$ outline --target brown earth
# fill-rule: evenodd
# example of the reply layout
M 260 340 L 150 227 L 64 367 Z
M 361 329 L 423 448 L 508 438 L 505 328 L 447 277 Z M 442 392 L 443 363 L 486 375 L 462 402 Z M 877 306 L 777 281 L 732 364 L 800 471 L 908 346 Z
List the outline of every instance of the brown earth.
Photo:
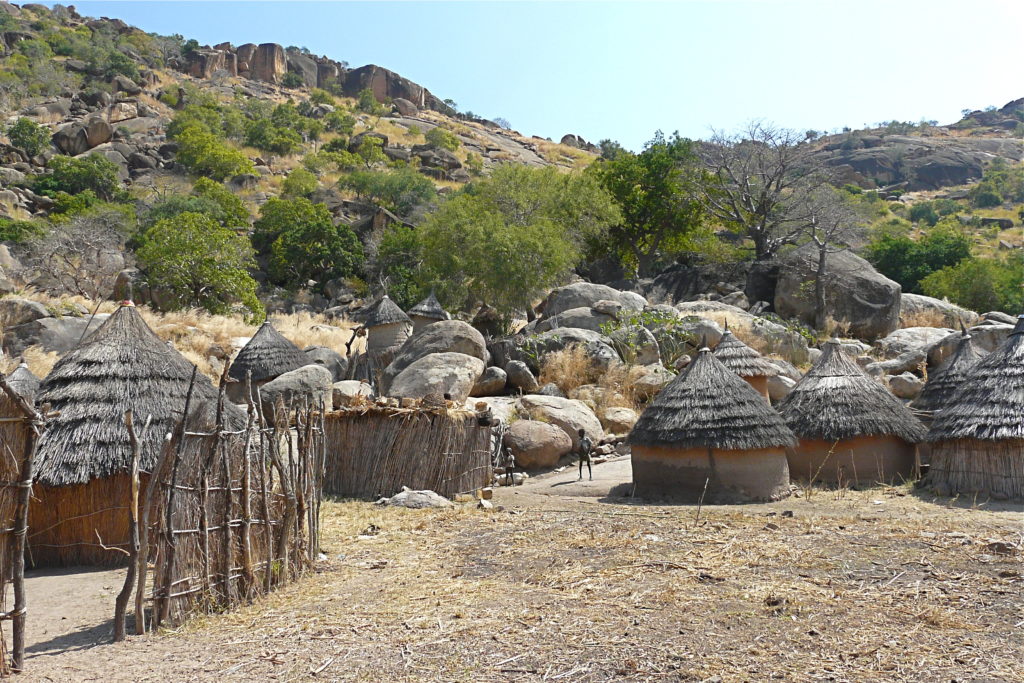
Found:
M 629 459 L 624 458 L 594 467 L 595 481 L 578 483 L 575 468 L 533 479 L 524 487 L 496 490 L 495 509 L 404 510 L 351 502 L 324 505 L 324 562 L 306 579 L 238 612 L 199 618 L 178 630 L 114 645 L 91 645 L 107 636 L 118 571 L 30 578 L 30 656 L 22 680 L 87 681 L 399 680 L 403 681 L 554 680 L 569 681 L 646 680 L 1021 681 L 1024 646 L 1022 631 L 1022 506 L 988 501 L 933 499 L 907 487 L 852 490 L 811 490 L 775 504 L 708 507 L 646 505 L 606 493 L 629 491 Z

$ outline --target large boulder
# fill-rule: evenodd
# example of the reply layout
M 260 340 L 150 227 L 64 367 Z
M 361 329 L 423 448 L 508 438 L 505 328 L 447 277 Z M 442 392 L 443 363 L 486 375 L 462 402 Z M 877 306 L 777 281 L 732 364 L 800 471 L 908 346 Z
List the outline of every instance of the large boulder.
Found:
M 604 432 L 600 422 L 594 413 L 582 401 L 551 396 L 525 395 L 519 399 L 519 412 L 528 416 L 532 419 L 548 422 L 562 428 L 572 441 L 573 450 L 578 448 L 579 442 L 578 430 L 582 428 L 595 444 L 603 438 Z
M 874 347 L 880 351 L 883 358 L 888 359 L 894 358 L 910 351 L 914 351 L 927 355 L 933 346 L 955 331 L 948 328 L 918 327 L 908 327 L 894 331 L 885 337 L 874 342 Z
M 5 331 L 13 327 L 51 316 L 50 311 L 41 303 L 17 297 L 0 298 L 0 327 Z
M 348 366 L 348 360 L 332 349 L 322 346 L 309 346 L 302 350 L 307 359 L 308 363 L 322 366 L 330 371 L 335 381 L 341 380 L 345 377 Z
M 533 371 L 539 371 L 538 363 L 544 355 L 574 346 L 582 347 L 596 364 L 603 367 L 618 357 L 614 350 L 611 339 L 601 333 L 577 328 L 559 328 L 525 338 L 510 354 L 514 360 L 523 360 Z
M 826 315 L 846 326 L 849 334 L 861 338 L 872 339 L 883 337 L 899 327 L 901 292 L 900 285 L 877 272 L 867 261 L 849 251 L 828 254 L 826 274 L 825 293 Z M 776 312 L 784 318 L 796 318 L 807 325 L 813 325 L 815 320 L 815 305 L 813 291 L 818 255 L 815 245 L 810 243 L 793 251 L 782 259 L 774 304 Z
M 669 383 L 677 376 L 665 368 L 660 363 L 642 366 L 642 374 L 633 379 L 633 388 L 634 392 L 639 398 L 646 399 L 652 398 L 656 395 Z
M 644 326 L 635 325 L 619 328 L 611 333 L 610 337 L 614 344 L 615 349 L 623 360 L 631 364 L 646 365 L 661 363 L 661 356 L 658 342 L 652 332 Z
M 287 69 L 286 53 L 281 45 L 272 43 L 265 43 L 258 46 L 253 50 L 249 65 L 250 78 L 271 83 L 279 83 Z
M 768 377 L 767 382 L 767 390 L 772 403 L 780 401 L 787 396 L 798 381 L 782 374 Z
M 260 396 L 263 403 L 264 410 L 268 415 L 273 413 L 273 407 L 280 398 L 287 406 L 293 402 L 301 405 L 304 400 L 317 407 L 322 401 L 325 406 L 333 406 L 333 387 L 334 379 L 330 370 L 319 365 L 306 365 L 283 374 L 260 387 Z
M 995 323 L 978 325 L 968 329 L 974 344 L 980 349 L 988 353 L 1000 347 L 1015 327 L 1008 324 Z M 928 365 L 934 368 L 940 366 L 955 350 L 961 337 L 961 332 L 953 332 L 931 346 L 928 352 Z
M 910 400 L 916 398 L 920 393 L 924 386 L 924 381 L 911 373 L 907 372 L 895 376 L 889 377 L 888 381 L 891 390 L 898 398 Z
M 544 422 L 532 420 L 518 420 L 513 422 L 504 435 L 503 443 L 514 455 L 517 468 L 532 470 L 553 467 L 561 457 L 571 452 L 573 448 L 573 441 L 561 427 Z
M 302 79 L 305 86 L 311 88 L 317 87 L 318 83 L 318 70 L 316 61 L 312 58 L 297 51 L 292 51 L 287 53 L 286 60 L 286 64 L 288 71 L 298 74 Z
M 382 389 L 385 393 L 389 392 L 391 384 L 395 378 L 416 361 L 430 354 L 439 353 L 451 353 L 468 355 L 485 363 L 489 357 L 483 335 L 469 324 L 458 320 L 444 320 L 425 326 L 403 344 L 395 358 L 384 371 L 381 381 Z
M 614 406 L 602 408 L 598 412 L 599 420 L 606 431 L 613 434 L 625 434 L 629 432 L 638 420 L 638 416 L 636 412 L 630 408 Z
M 483 404 L 492 412 L 492 417 L 503 424 L 508 425 L 512 423 L 514 418 L 518 417 L 517 411 L 518 401 L 517 397 L 505 396 L 498 397 L 472 397 L 467 399 L 464 406 L 467 410 L 473 411 L 477 411 L 477 404 Z
M 400 507 L 413 509 L 444 508 L 454 507 L 454 503 L 434 491 L 428 490 L 413 490 L 403 486 L 402 491 L 389 498 L 382 498 L 377 501 L 377 505 Z
M 548 319 L 575 308 L 590 308 L 600 301 L 606 300 L 620 303 L 625 310 L 642 311 L 648 302 L 640 295 L 633 292 L 620 291 L 604 285 L 582 282 L 578 282 L 552 291 L 543 304 L 544 319 Z
M 414 361 L 395 376 L 388 390 L 388 395 L 403 398 L 423 398 L 429 395 L 438 395 L 449 394 L 453 401 L 464 402 L 485 369 L 485 362 L 479 358 L 461 353 L 442 352 L 428 354 Z
M 735 336 L 764 355 L 775 354 L 791 363 L 799 365 L 805 364 L 809 358 L 807 339 L 796 330 L 765 318 L 753 315 L 737 307 L 715 301 L 698 301 L 677 304 L 676 308 L 684 318 L 684 323 L 691 323 L 690 316 L 712 321 L 721 326 L 728 325 Z M 703 327 L 694 331 L 704 332 L 708 334 L 707 341 L 711 345 L 717 331 L 713 329 Z M 718 331 L 718 340 L 722 336 Z
M 922 295 L 910 293 L 902 293 L 900 300 L 900 326 L 905 328 L 922 326 L 958 328 L 961 324 L 968 327 L 978 323 L 981 317 L 976 313 L 960 307 L 946 301 Z
M 537 379 L 524 361 L 514 360 L 508 362 L 505 367 L 505 372 L 507 377 L 508 385 L 517 390 L 525 394 L 530 394 L 535 392 L 540 388 Z
M 545 318 L 537 323 L 534 329 L 539 333 L 561 328 L 568 328 L 583 329 L 600 333 L 602 326 L 615 320 L 615 316 L 600 312 L 593 307 L 580 307 L 565 311 L 555 316 Z
M 362 401 L 372 398 L 373 394 L 372 388 L 369 384 L 356 380 L 343 380 L 333 383 L 332 388 L 333 407 L 336 409 L 347 407 Z
M 486 368 L 484 372 L 472 388 L 470 395 L 474 397 L 495 396 L 504 393 L 507 382 L 507 374 L 503 369 L 493 366 Z

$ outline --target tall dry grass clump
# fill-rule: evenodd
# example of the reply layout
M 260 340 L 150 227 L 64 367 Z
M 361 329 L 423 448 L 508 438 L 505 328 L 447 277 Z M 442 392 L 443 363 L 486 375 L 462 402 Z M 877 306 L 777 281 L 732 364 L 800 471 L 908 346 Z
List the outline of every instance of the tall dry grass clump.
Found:
M 601 375 L 583 348 L 579 346 L 571 346 L 564 349 L 548 353 L 541 358 L 539 380 L 541 385 L 553 383 L 566 395 L 581 386 L 597 383 Z

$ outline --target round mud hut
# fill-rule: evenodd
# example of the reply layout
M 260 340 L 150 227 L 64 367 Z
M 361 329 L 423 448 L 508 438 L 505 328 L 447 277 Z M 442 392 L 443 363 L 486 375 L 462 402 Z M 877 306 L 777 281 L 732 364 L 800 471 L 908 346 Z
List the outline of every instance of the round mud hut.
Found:
M 911 404 L 914 409 L 928 416 L 929 421 L 939 411 L 948 406 L 957 389 L 962 385 L 969 373 L 980 360 L 987 354 L 975 344 L 966 329 L 962 329 L 961 337 L 953 354 L 944 364 L 929 376 L 928 380 L 918 396 Z
M 642 414 L 629 436 L 632 452 L 633 478 L 637 495 L 670 498 L 693 502 L 731 503 L 778 500 L 789 495 L 789 474 L 785 450 L 796 443 L 795 437 L 779 416 L 753 388 L 719 361 L 708 348 L 702 348 L 694 362 L 663 389 Z
M 975 493 L 1000 498 L 1024 499 L 1024 314 L 1018 318 L 1015 328 L 1002 346 L 977 362 L 947 404 L 935 414 L 928 436 L 932 451 L 929 481 L 941 494 Z
M 736 337 L 726 326 L 725 331 L 714 351 L 714 356 L 724 365 L 748 383 L 767 400 L 769 400 L 768 383 L 769 378 L 779 374 L 779 369 L 755 350 Z
M 299 368 L 310 362 L 301 350 L 277 331 L 270 322 L 265 321 L 251 339 L 239 352 L 229 368 L 228 376 L 231 380 L 226 389 L 229 398 L 236 403 L 246 403 L 245 388 L 247 375 L 251 377 L 251 384 L 254 388 L 263 385 L 283 374 Z
M 360 321 L 367 332 L 367 351 L 372 353 L 400 347 L 409 337 L 412 329 L 412 321 L 390 297 L 385 294 L 360 315 Z
M 412 334 L 414 335 L 420 331 L 423 327 L 438 321 L 450 319 L 450 315 L 445 311 L 436 297 L 434 291 L 431 291 L 429 296 L 412 308 L 408 313 L 408 317 L 411 319 L 413 327 Z
M 903 403 L 882 385 L 867 375 L 843 351 L 837 339 L 825 343 L 821 356 L 777 407 L 786 423 L 799 439 L 799 444 L 788 452 L 790 475 L 801 480 L 842 485 L 901 481 L 913 477 L 916 469 L 916 444 L 924 439 L 927 430 Z
M 38 443 L 35 484 L 29 512 L 28 561 L 34 566 L 91 565 L 110 566 L 126 563 L 125 553 L 103 548 L 126 548 L 129 536 L 128 512 L 132 450 L 123 414 L 129 409 L 133 411 L 140 441 L 140 471 L 149 472 L 157 463 L 165 437 L 181 418 L 195 367 L 167 345 L 147 326 L 133 305 L 125 304 L 80 344 L 60 360 L 41 384 L 37 404 L 49 404 L 54 414 Z M 217 391 L 206 377 L 196 373 L 192 404 L 216 405 Z M 237 428 L 244 426 L 245 414 L 225 401 L 225 424 Z M 147 417 L 152 421 L 144 431 Z

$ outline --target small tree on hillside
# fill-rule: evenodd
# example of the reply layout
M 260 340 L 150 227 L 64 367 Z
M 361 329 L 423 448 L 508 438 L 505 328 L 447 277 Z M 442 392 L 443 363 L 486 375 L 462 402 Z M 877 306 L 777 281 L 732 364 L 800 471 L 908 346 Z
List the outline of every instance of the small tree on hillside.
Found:
M 22 117 L 8 127 L 7 134 L 12 145 L 24 151 L 30 157 L 35 157 L 50 146 L 51 134 L 49 129 L 36 123 L 30 119 Z

